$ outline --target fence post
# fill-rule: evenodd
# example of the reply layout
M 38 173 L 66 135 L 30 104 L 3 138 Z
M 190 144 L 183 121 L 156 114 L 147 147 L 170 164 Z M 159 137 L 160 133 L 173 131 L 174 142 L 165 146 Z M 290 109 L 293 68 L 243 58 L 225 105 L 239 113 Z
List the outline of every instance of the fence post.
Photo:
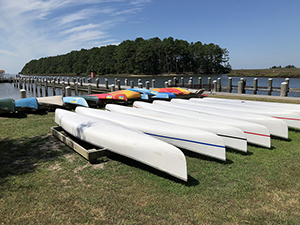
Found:
M 244 92 L 244 84 L 243 80 L 240 80 L 238 83 L 238 94 L 243 94 Z
M 231 93 L 232 93 L 232 77 L 229 77 L 228 80 L 228 92 Z
M 257 94 L 258 86 L 258 79 L 256 78 L 254 78 L 253 89 L 253 94 L 257 95 L 255 94 Z
M 288 83 L 286 82 L 282 82 L 281 84 L 280 97 L 286 97 L 288 93 Z

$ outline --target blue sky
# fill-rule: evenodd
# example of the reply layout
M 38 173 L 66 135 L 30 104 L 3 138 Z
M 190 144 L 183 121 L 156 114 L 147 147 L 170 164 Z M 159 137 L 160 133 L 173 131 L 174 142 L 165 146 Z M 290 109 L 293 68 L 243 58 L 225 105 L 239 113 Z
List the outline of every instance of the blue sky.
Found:
M 42 57 L 65 54 L 73 50 L 88 49 L 110 44 L 118 44 L 125 40 L 135 40 L 138 36 L 146 39 L 157 37 L 161 39 L 171 37 L 188 41 L 189 43 L 199 41 L 203 43 L 213 43 L 229 50 L 230 63 L 234 69 L 242 69 L 268 68 L 274 65 L 279 66 L 294 65 L 300 68 L 300 34 L 299 27 L 300 17 L 299 13 L 300 5 L 300 0 L 209 0 L 83 0 L 0 0 L 0 69 L 4 69 L 8 73 L 18 73 L 26 63 L 33 59 L 38 59 Z

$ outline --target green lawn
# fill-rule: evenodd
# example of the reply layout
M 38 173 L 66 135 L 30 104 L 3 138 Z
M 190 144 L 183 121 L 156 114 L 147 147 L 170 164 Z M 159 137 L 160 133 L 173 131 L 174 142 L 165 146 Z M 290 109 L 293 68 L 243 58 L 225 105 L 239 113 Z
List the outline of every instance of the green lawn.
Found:
M 30 115 L 26 118 L 0 118 L 0 224 L 227 224 L 300 224 L 300 130 L 289 130 L 289 140 L 272 139 L 272 148 L 268 149 L 248 145 L 248 153 L 244 154 L 228 149 L 227 154 L 227 162 L 222 162 L 185 151 L 187 162 L 189 178 L 187 184 L 146 166 L 124 157 L 116 155 L 100 158 L 97 164 L 91 164 L 72 150 L 50 135 L 49 128 L 56 125 L 54 121 L 54 112 L 46 115 Z

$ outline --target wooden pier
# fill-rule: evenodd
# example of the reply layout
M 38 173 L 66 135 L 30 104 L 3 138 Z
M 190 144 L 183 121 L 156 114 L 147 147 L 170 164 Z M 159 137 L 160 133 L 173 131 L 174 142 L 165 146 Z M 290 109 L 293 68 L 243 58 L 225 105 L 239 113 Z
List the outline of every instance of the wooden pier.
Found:
M 70 78 L 62 79 L 55 77 L 44 78 L 30 77 L 17 78 L 12 80 L 15 86 L 21 89 L 37 90 L 45 87 L 47 97 L 48 87 L 52 88 L 54 96 L 56 89 L 62 89 L 63 96 L 68 96 L 67 90 L 74 90 L 76 96 L 80 92 L 84 92 L 88 94 L 97 93 L 105 93 L 125 89 L 137 87 L 151 88 L 156 88 L 155 83 L 155 79 L 152 79 L 151 86 L 149 81 L 147 81 L 143 84 L 140 80 L 135 86 L 133 81 L 124 80 L 124 85 L 121 85 L 121 81 L 116 78 L 114 84 L 109 84 L 106 78 L 104 84 L 100 84 L 98 77 L 93 84 L 90 78 L 85 83 L 82 78 Z M 187 83 L 184 82 L 184 78 L 179 79 L 175 77 L 165 82 L 164 87 L 182 87 L 199 90 L 199 92 L 207 91 L 214 92 L 226 92 L 231 93 L 236 90 L 238 94 L 244 94 L 248 91 L 255 95 L 260 91 L 267 92 L 267 95 L 272 95 L 272 92 L 280 92 L 280 96 L 284 97 L 288 96 L 288 93 L 300 93 L 300 88 L 289 88 L 289 78 L 286 78 L 284 82 L 282 82 L 280 87 L 274 87 L 272 78 L 268 78 L 268 86 L 258 86 L 258 79 L 254 77 L 253 86 L 246 86 L 246 79 L 242 78 L 234 85 L 230 76 L 228 79 L 228 84 L 221 83 L 221 78 L 212 81 L 209 76 L 207 84 L 202 84 L 202 79 L 200 76 L 197 82 L 193 84 L 193 77 L 189 78 Z

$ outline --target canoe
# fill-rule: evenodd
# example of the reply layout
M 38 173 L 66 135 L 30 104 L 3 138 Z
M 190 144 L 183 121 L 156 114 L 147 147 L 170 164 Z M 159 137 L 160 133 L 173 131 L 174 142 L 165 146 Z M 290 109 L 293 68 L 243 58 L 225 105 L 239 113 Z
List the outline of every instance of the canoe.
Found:
M 138 109 L 113 105 L 106 105 L 106 110 L 120 113 L 129 114 L 142 117 L 149 118 L 175 124 L 179 126 L 192 128 L 213 133 L 221 138 L 226 146 L 232 148 L 245 152 L 247 151 L 247 141 L 245 136 L 242 131 L 236 129 L 232 127 L 220 125 L 217 125 L 207 121 L 199 121 L 199 120 L 171 114 L 167 113 L 150 110 L 142 109 Z M 134 102 L 135 106 L 140 102 Z
M 62 109 L 56 109 L 55 114 L 55 122 L 70 134 L 84 141 L 99 147 L 104 147 L 111 151 L 135 160 L 162 171 L 167 173 L 182 180 L 187 181 L 187 170 L 185 157 L 181 150 L 180 150 L 174 146 L 144 134 L 140 131 L 134 130 L 116 123 L 106 120 L 92 118 Z
M 166 105 L 170 107 L 179 108 L 185 110 L 186 110 L 184 116 L 194 118 L 201 118 L 201 120 L 213 121 L 221 124 L 235 127 L 241 129 L 245 134 L 247 138 L 247 142 L 256 145 L 262 146 L 270 149 L 271 145 L 270 133 L 269 131 L 266 127 L 259 124 L 231 118 L 223 117 L 220 115 L 216 115 L 212 114 L 204 113 L 191 106 L 183 104 L 178 104 L 162 101 L 154 101 L 154 105 L 158 104 L 161 105 Z M 176 112 L 175 109 L 174 112 Z
M 141 94 L 142 95 L 142 99 L 167 99 L 174 98 L 177 96 L 173 93 L 169 92 L 159 92 L 154 90 L 142 88 L 131 88 L 129 89 L 125 89 L 128 90 L 135 91 Z
M 191 118 L 186 116 L 186 110 L 181 109 L 162 105 L 145 103 L 143 102 L 135 102 L 133 107 L 140 109 L 150 110 L 158 112 L 161 112 L 155 115 L 161 118 L 164 118 L 166 121 L 181 125 L 195 128 L 214 133 L 222 138 L 225 144 L 225 146 L 234 149 L 245 152 L 247 152 L 247 140 L 246 136 L 242 130 L 238 128 L 231 126 L 206 120 L 202 120 L 199 116 Z M 166 116 L 160 114 L 165 112 Z M 166 102 L 164 101 L 153 101 L 156 102 Z
M 221 160 L 226 162 L 226 155 L 224 143 L 222 139 L 216 135 L 212 133 L 177 125 L 156 120 L 133 115 L 124 114 L 100 110 L 80 107 L 76 107 L 76 113 L 92 117 L 104 119 L 118 123 L 130 128 L 138 130 L 143 132 L 149 135 L 173 145 L 177 147 L 183 148 L 203 155 Z M 126 107 L 125 105 L 120 107 Z
M 154 88 L 150 90 L 156 91 L 162 93 L 167 93 L 165 92 L 169 93 L 173 93 L 177 95 L 183 95 L 184 93 L 184 92 L 176 88 Z
M 31 98 L 26 98 L 15 100 L 15 107 L 16 111 L 25 111 L 38 110 L 38 103 L 36 98 L 34 97 L 29 97 Z
M 207 105 L 203 106 L 196 103 L 192 101 L 186 100 L 187 101 L 182 100 L 184 101 L 176 101 L 170 102 L 173 104 L 179 107 L 191 110 L 195 110 L 200 112 L 202 113 L 214 115 L 221 118 L 228 118 L 240 120 L 258 124 L 263 126 L 267 128 L 270 134 L 273 136 L 279 137 L 284 139 L 288 139 L 288 128 L 287 124 L 283 121 L 281 120 L 275 119 L 269 116 L 262 115 L 250 113 L 231 110 L 225 109 L 216 108 L 207 106 Z
M 278 110 L 270 109 L 266 109 L 250 106 L 242 105 L 242 108 L 240 105 L 226 104 L 222 104 L 218 102 L 210 102 L 204 101 L 201 99 L 193 98 L 189 101 L 202 105 L 201 106 L 214 108 L 221 109 L 229 110 L 237 112 L 257 114 L 260 115 L 270 116 L 277 119 L 282 120 L 288 125 L 288 127 L 300 129 L 300 114 L 295 112 L 282 111 Z
M 75 96 L 70 96 L 66 97 L 63 97 L 63 99 L 65 106 L 69 107 L 74 108 L 77 106 L 89 107 L 88 103 L 87 102 L 84 98 Z
M 36 98 L 38 102 L 39 106 L 39 108 L 45 109 L 56 108 L 62 107 L 64 106 L 63 97 L 61 96 L 51 96 L 47 97 L 42 97 Z
M 99 98 L 96 96 L 82 95 L 83 96 L 78 96 L 84 98 L 88 104 L 90 108 L 91 107 L 97 107 L 99 104 Z
M 15 112 L 15 105 L 14 101 L 15 103 L 14 99 L 10 98 L 1 98 L 0 101 L 0 113 L 8 113 Z
M 115 94 L 109 93 L 103 93 L 99 94 L 92 94 L 87 96 L 94 96 L 99 97 L 97 98 L 101 101 L 106 100 L 114 100 L 127 101 L 127 96 L 125 94 L 121 94 L 120 92 L 120 94 L 116 93 Z
M 294 104 L 284 103 L 274 102 L 256 101 L 244 100 L 232 99 L 228 99 L 210 98 L 206 98 L 205 101 L 216 101 L 228 104 L 227 103 L 246 106 L 254 106 L 260 108 L 266 108 L 278 111 L 278 110 L 283 111 L 287 111 L 300 113 L 300 104 Z
M 129 90 L 120 90 L 118 91 L 111 92 L 108 94 L 115 95 L 122 94 L 126 95 L 127 99 L 130 100 L 140 99 L 141 98 L 141 94 L 137 92 Z

